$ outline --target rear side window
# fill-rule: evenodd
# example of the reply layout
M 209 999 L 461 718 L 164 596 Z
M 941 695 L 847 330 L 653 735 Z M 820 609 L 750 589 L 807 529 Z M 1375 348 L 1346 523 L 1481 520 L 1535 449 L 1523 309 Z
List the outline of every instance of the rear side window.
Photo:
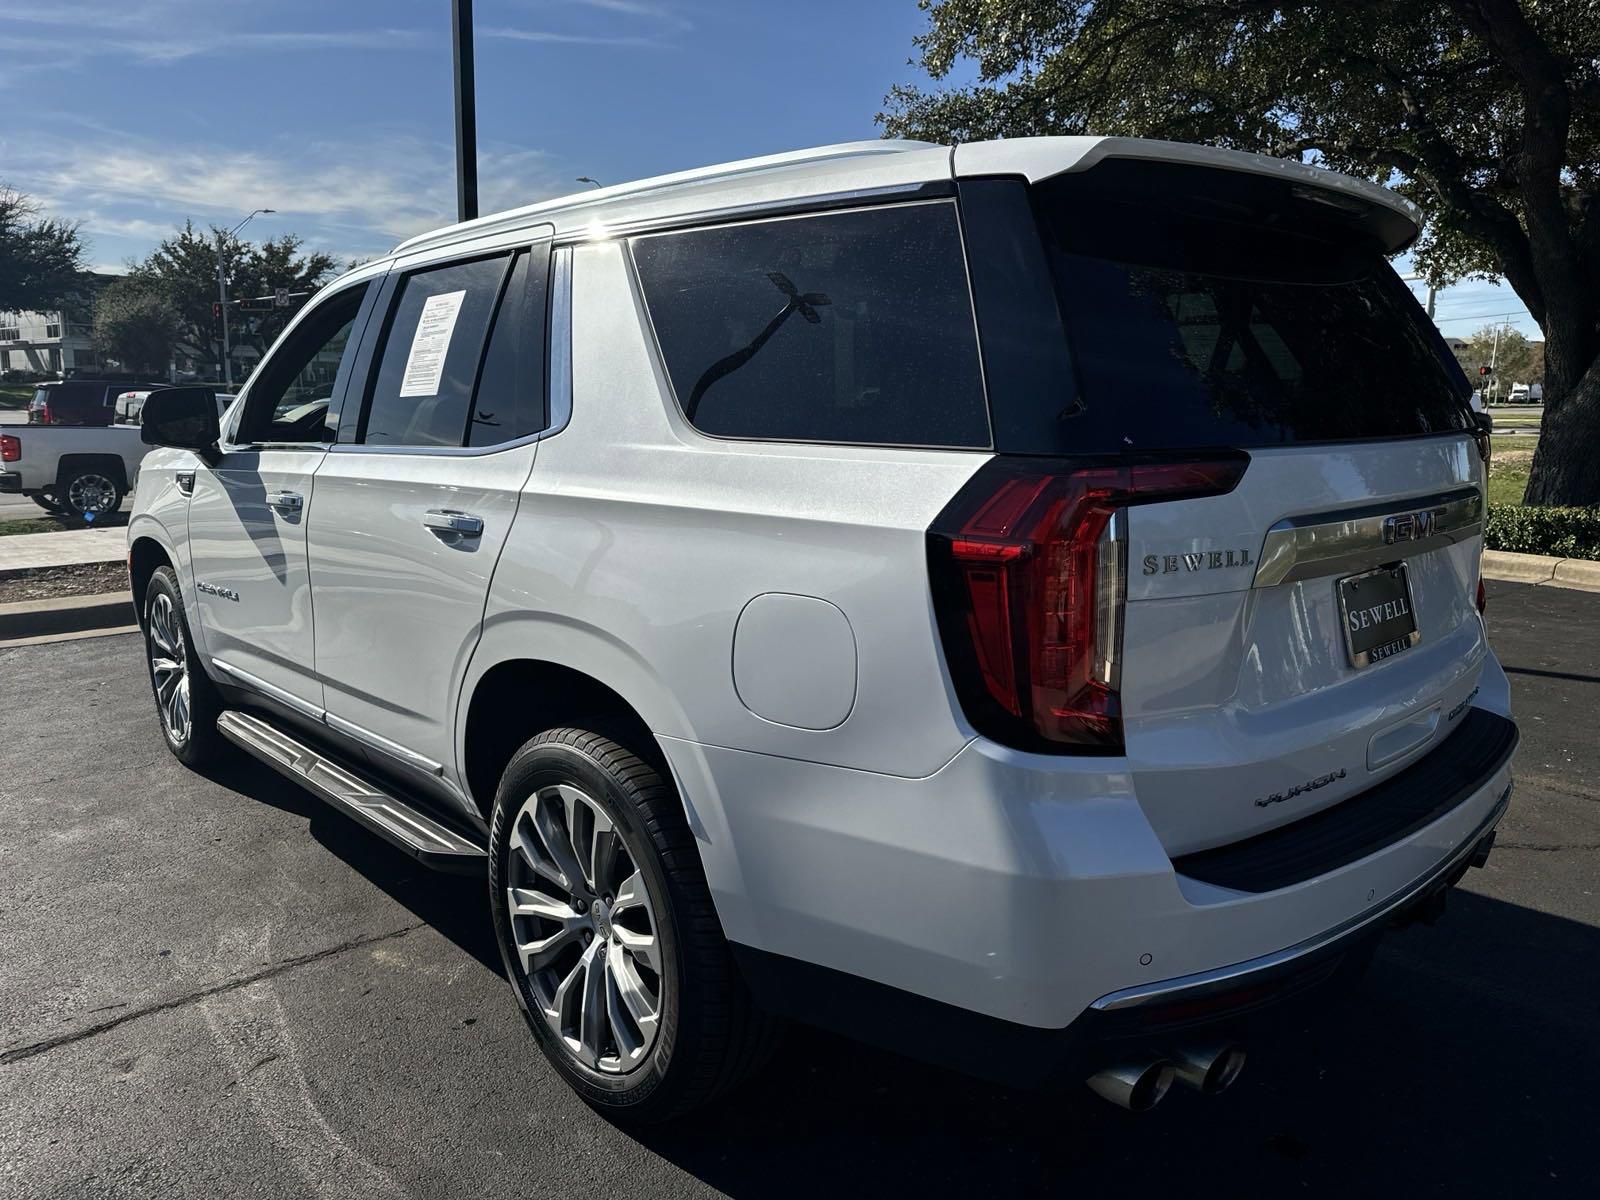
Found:
M 974 322 L 954 205 L 934 202 L 748 223 L 639 237 L 632 251 L 649 311 L 676 397 L 687 419 L 704 433 L 731 438 L 943 447 L 988 447 L 990 438 Z
M 512 261 L 509 254 L 414 272 L 401 282 L 369 395 L 369 403 L 360 440 L 373 445 L 459 447 L 463 445 L 475 386 L 491 321 Z
M 1095 190 L 1096 171 L 1036 188 L 1035 205 L 1075 375 L 1037 397 L 1043 411 L 1032 452 L 1078 453 L 1397 438 L 1464 430 L 1470 422 L 1459 385 L 1420 309 L 1374 245 L 1351 232 L 1317 228 L 1297 209 L 1287 184 L 1226 181 L 1228 197 L 1196 193 L 1187 176 L 1168 179 L 1163 187 L 1105 193 Z

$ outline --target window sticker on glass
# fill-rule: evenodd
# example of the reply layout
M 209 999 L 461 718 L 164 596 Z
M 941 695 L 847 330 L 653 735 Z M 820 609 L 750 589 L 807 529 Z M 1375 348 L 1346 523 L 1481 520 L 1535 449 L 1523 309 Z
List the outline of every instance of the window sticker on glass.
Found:
M 399 394 L 400 398 L 433 396 L 438 393 L 450 342 L 466 292 L 465 289 L 429 296 L 423 307 L 410 349 Z

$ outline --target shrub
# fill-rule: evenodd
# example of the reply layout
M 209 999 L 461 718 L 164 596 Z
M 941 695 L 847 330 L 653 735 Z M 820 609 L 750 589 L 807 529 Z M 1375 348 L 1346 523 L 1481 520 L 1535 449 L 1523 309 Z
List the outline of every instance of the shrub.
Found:
M 1600 508 L 1554 507 L 1534 507 L 1506 504 L 1491 504 L 1485 529 L 1485 548 L 1494 550 L 1600 560 Z

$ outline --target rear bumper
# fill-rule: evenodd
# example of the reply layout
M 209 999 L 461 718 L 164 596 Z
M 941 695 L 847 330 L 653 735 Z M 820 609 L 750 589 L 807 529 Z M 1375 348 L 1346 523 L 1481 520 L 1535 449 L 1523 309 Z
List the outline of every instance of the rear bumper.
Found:
M 20 474 L 9 472 L 0 472 L 0 494 L 19 494 L 23 493 L 22 478 Z
M 1130 778 L 1091 760 L 1049 762 L 974 741 L 940 771 L 924 779 L 904 779 L 663 739 L 699 841 L 719 915 L 758 994 L 793 1015 L 899 1049 L 954 1062 L 959 1039 L 996 1047 L 1034 1073 L 1064 1061 L 1072 1048 L 1231 1016 L 1322 981 L 1365 952 L 1390 919 L 1458 877 L 1507 809 L 1511 784 L 1509 751 L 1434 818 L 1354 860 L 1272 891 L 1246 892 L 1186 877 L 1177 870 L 1140 810 Z M 953 1064 L 992 1075 L 992 1055 Z

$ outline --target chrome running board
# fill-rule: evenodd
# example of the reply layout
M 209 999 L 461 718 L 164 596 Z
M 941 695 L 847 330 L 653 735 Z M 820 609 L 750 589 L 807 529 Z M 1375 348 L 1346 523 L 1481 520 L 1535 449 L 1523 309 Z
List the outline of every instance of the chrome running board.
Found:
M 471 873 L 482 868 L 486 858 L 485 850 L 418 809 L 332 761 L 285 732 L 256 716 L 232 710 L 221 713 L 216 726 L 229 740 L 432 869 L 456 873 Z

